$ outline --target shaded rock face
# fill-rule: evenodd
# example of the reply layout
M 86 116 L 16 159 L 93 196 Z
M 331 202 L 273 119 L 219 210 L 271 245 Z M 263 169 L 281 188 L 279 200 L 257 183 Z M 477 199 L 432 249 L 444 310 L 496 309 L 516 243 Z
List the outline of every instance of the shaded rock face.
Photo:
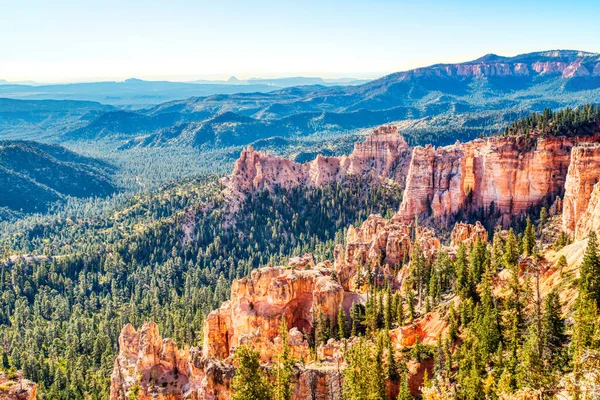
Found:
M 600 218 L 596 209 L 598 202 L 598 196 L 600 193 L 593 193 L 596 185 L 600 178 L 600 143 L 581 145 L 573 148 L 565 186 L 565 193 L 563 201 L 562 226 L 564 231 L 570 234 L 574 234 L 578 238 L 586 237 L 591 229 L 599 229 L 595 219 Z
M 476 242 L 478 238 L 480 241 L 487 242 L 488 240 L 488 236 L 487 231 L 478 220 L 475 225 L 460 222 L 456 223 L 451 233 L 451 246 L 459 246 L 462 242 L 466 245 Z
M 217 310 L 207 316 L 204 327 L 204 354 L 208 357 L 227 359 L 240 344 L 250 344 L 259 352 L 263 361 L 268 362 L 277 351 L 274 339 L 278 336 L 282 318 L 286 317 L 286 322 L 291 331 L 292 346 L 299 356 L 308 351 L 308 344 L 303 338 L 303 334 L 311 332 L 319 312 L 323 317 L 335 322 L 337 313 L 344 296 L 344 290 L 331 276 L 333 271 L 328 264 L 322 263 L 307 269 L 298 268 L 270 267 L 261 268 L 252 272 L 251 277 L 233 281 L 231 300 L 225 303 Z
M 436 148 L 430 147 L 415 147 L 407 178 L 406 188 L 400 210 L 401 217 L 407 221 L 417 216 L 422 218 L 431 217 L 448 220 L 459 211 L 487 207 L 493 202 L 496 210 L 504 217 L 501 222 L 508 222 L 509 215 L 523 213 L 531 206 L 537 206 L 547 199 L 560 195 L 564 189 L 573 147 L 583 143 L 598 141 L 598 136 L 576 138 L 540 138 L 531 143 L 528 139 L 521 137 L 492 137 L 485 140 L 479 139 L 468 143 Z
M 402 274 L 398 272 L 398 268 L 404 263 L 408 262 L 415 240 L 411 239 L 416 236 L 416 241 L 427 256 L 431 256 L 441 245 L 439 240 L 430 229 L 423 227 L 415 228 L 412 224 L 404 222 L 397 215 L 390 219 L 385 219 L 379 214 L 369 216 L 365 222 L 359 228 L 349 227 L 346 236 L 346 245 L 337 245 L 334 254 L 334 266 L 340 282 L 346 291 L 361 292 L 367 280 L 367 274 L 372 273 L 377 281 L 384 282 L 386 279 L 396 286 L 402 285 Z
M 412 150 L 398 132 L 397 126 L 383 126 L 376 129 L 366 139 L 364 143 L 356 143 L 352 155 L 337 157 L 327 157 L 320 155 L 312 161 L 302 164 L 280 157 L 255 151 L 251 146 L 241 152 L 240 158 L 236 162 L 231 176 L 225 179 L 225 184 L 233 198 L 242 197 L 246 194 L 262 190 L 271 190 L 276 186 L 289 189 L 301 185 L 315 187 L 330 183 L 339 182 L 350 176 L 371 177 L 375 179 L 391 179 L 402 186 L 404 185 Z
M 35 400 L 37 393 L 37 384 L 27 379 L 24 379 L 22 372 L 16 372 L 15 376 L 10 376 L 3 372 L 0 372 L 0 400 Z

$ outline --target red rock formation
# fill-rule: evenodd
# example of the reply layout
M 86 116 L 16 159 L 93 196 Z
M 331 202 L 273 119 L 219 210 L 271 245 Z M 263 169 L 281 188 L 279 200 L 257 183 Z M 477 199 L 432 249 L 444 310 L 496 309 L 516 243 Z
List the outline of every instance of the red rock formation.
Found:
M 311 332 L 315 318 L 319 313 L 335 322 L 339 307 L 343 300 L 344 294 L 343 288 L 331 277 L 332 269 L 323 263 L 309 269 L 304 269 L 277 267 L 267 267 L 252 271 L 251 277 L 233 281 L 231 300 L 225 303 L 217 310 L 207 316 L 204 327 L 204 354 L 208 357 L 223 359 L 229 357 L 235 348 L 244 343 L 249 343 L 260 353 L 263 360 L 268 362 L 275 352 L 273 340 L 278 336 L 281 320 L 285 316 L 288 326 L 293 329 L 291 337 L 295 342 L 292 346 L 298 355 L 306 354 L 308 347 L 300 332 Z
M 571 158 L 565 185 L 565 193 L 563 201 L 563 211 L 562 218 L 563 230 L 580 238 L 587 235 L 591 226 L 590 223 L 594 216 L 595 203 L 589 213 L 587 213 L 593 189 L 600 178 L 600 144 L 589 144 L 575 147 L 572 151 Z M 580 228 L 576 233 L 576 227 Z M 581 216 L 586 215 L 584 220 Z
M 338 245 L 334 251 L 335 269 L 341 283 L 346 290 L 359 292 L 363 289 L 362 285 L 367 282 L 366 276 L 369 272 L 374 273 L 375 278 L 382 283 L 387 279 L 393 284 L 400 285 L 402 280 L 393 274 L 401 264 L 408 261 L 412 250 L 411 236 L 415 234 L 420 247 L 427 257 L 431 257 L 440 246 L 440 241 L 428 227 L 418 227 L 415 233 L 412 224 L 403 222 L 396 216 L 391 219 L 385 219 L 377 214 L 370 215 L 364 223 L 358 228 L 350 226 L 347 232 L 345 246 Z
M 563 190 L 565 183 L 572 148 L 581 143 L 598 141 L 598 136 L 577 138 L 556 138 L 534 139 L 532 144 L 529 139 L 521 137 L 494 137 L 484 140 L 480 139 L 467 143 L 437 148 L 429 147 L 415 147 L 406 183 L 406 188 L 400 210 L 401 217 L 408 222 L 416 216 L 447 219 L 461 209 L 476 209 L 489 206 L 493 201 L 496 208 L 505 216 L 525 212 L 530 205 L 538 205 L 549 197 L 553 198 Z
M 331 157 L 325 157 L 320 155 L 313 161 L 303 164 L 279 157 L 255 151 L 251 146 L 242 151 L 240 158 L 236 161 L 232 175 L 225 179 L 225 184 L 231 193 L 230 197 L 237 197 L 264 189 L 271 190 L 276 186 L 287 188 L 303 185 L 314 187 L 329 183 L 341 181 L 350 176 L 370 176 L 376 179 L 392 179 L 403 187 L 411 155 L 411 149 L 399 134 L 396 126 L 383 126 L 374 130 L 362 144 L 356 143 L 351 156 Z
M 487 242 L 488 238 L 487 231 L 478 220 L 475 225 L 460 222 L 456 223 L 451 233 L 451 246 L 457 246 L 462 243 L 469 244 L 475 242 L 478 238 L 482 241 Z
M 159 334 L 157 325 L 151 322 L 144 324 L 138 332 L 129 324 L 124 326 L 119 338 L 119 345 L 120 351 L 114 366 L 111 382 L 111 399 L 118 400 L 128 399 L 128 395 L 137 392 L 139 400 L 154 399 L 162 400 L 189 399 L 201 399 L 222 400 L 229 399 L 226 389 L 233 375 L 233 368 L 224 364 L 202 358 L 199 349 L 179 350 L 174 342 L 169 339 L 162 339 Z
M 0 400 L 35 400 L 37 392 L 37 384 L 27 379 L 24 379 L 22 373 L 19 371 L 13 374 L 8 374 L 4 372 L 0 372 Z

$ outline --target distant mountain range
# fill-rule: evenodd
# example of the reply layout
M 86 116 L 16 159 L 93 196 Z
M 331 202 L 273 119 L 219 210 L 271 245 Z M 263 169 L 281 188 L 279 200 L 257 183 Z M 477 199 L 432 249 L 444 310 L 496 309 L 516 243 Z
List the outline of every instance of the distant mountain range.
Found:
M 311 85 L 320 85 L 324 86 L 356 84 L 367 82 L 367 80 L 348 79 L 344 78 L 331 80 L 319 78 L 298 77 L 284 78 L 239 80 L 233 77 L 226 81 L 199 81 L 189 82 L 147 81 L 133 78 L 120 82 L 100 82 L 57 84 L 44 84 L 29 82 L 12 83 L 5 80 L 0 80 L 0 97 L 17 99 L 40 100 L 44 99 L 93 101 L 120 106 L 132 106 L 136 108 L 194 96 L 208 96 L 218 94 L 265 92 L 292 86 Z
M 256 85 L 231 79 L 231 83 L 221 84 L 222 93 L 165 102 L 142 109 L 104 105 L 97 102 L 55 101 L 23 101 L 0 99 L 0 136 L 65 141 L 106 139 L 122 149 L 141 146 L 179 146 L 183 144 L 200 147 L 244 146 L 253 142 L 276 137 L 282 145 L 313 133 L 353 131 L 400 120 L 402 133 L 412 145 L 428 143 L 447 144 L 459 139 L 464 141 L 501 129 L 509 122 L 530 112 L 600 102 L 600 54 L 562 50 L 531 53 L 509 58 L 490 54 L 473 61 L 457 64 L 440 64 L 392 74 L 360 85 L 333 86 L 315 85 L 294 86 L 276 90 L 268 84 L 269 92 L 252 91 Z M 204 86 L 196 83 L 148 82 L 130 80 L 120 83 L 74 84 L 78 91 L 109 94 L 111 86 L 130 89 L 129 96 L 143 97 L 150 84 L 155 86 L 159 94 L 161 85 L 174 96 L 186 97 L 189 87 Z M 251 92 L 229 93 L 242 87 Z M 182 85 L 180 90 L 171 91 L 174 85 Z M 294 79 L 280 84 L 292 84 Z
M 64 137 L 70 140 L 112 137 L 126 142 L 126 146 L 139 145 L 162 145 L 172 142 L 183 142 L 198 146 L 209 144 L 221 146 L 242 145 L 273 136 L 290 137 L 324 131 L 354 130 L 396 121 L 414 121 L 409 125 L 414 132 L 405 133 L 413 144 L 432 142 L 436 144 L 447 144 L 459 139 L 468 140 L 502 126 L 521 115 L 533 111 L 600 102 L 600 54 L 566 50 L 531 53 L 508 58 L 490 54 L 476 60 L 459 64 L 441 64 L 393 74 L 358 86 L 310 86 L 292 87 L 266 93 L 221 94 L 167 102 L 144 110 L 111 112 L 100 115 L 88 124 L 66 133 Z
M 44 212 L 51 203 L 65 199 L 67 196 L 78 197 L 107 196 L 119 190 L 110 178 L 115 171 L 114 166 L 101 161 L 79 155 L 59 146 L 26 141 L 0 141 L 0 185 L 2 192 L 0 199 L 0 218 L 7 215 L 6 210 L 14 212 Z

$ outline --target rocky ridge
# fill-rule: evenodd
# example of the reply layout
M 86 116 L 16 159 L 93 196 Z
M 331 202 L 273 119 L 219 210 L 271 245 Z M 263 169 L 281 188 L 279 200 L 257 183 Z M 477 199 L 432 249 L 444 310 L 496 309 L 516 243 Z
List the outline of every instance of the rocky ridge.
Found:
M 375 129 L 362 145 L 357 143 L 351 156 L 331 157 L 319 156 L 309 163 L 301 164 L 283 158 L 257 152 L 251 148 L 244 150 L 235 165 L 233 173 L 225 182 L 229 200 L 234 203 L 248 194 L 263 190 L 272 191 L 275 187 L 290 188 L 298 186 L 316 187 L 328 183 L 340 182 L 351 176 L 370 176 L 379 180 L 392 179 L 404 193 L 399 212 L 400 218 L 405 222 L 430 219 L 453 222 L 458 214 L 480 209 L 493 209 L 498 222 L 506 227 L 512 215 L 519 214 L 546 202 L 551 204 L 556 197 L 575 190 L 573 179 L 567 180 L 570 164 L 573 176 L 580 168 L 575 164 L 585 165 L 587 159 L 593 158 L 594 144 L 599 142 L 600 134 L 576 137 L 549 137 L 497 136 L 441 147 L 428 146 L 411 148 L 400 136 L 395 126 L 386 126 Z M 586 205 L 596 178 L 589 178 L 586 191 L 581 200 Z M 574 230 L 572 215 L 565 223 L 565 229 Z M 573 211 L 568 193 L 566 210 L 568 214 Z M 578 214 L 584 211 L 581 205 L 577 205 Z M 589 168 L 594 175 L 597 169 Z
M 397 126 L 383 126 L 374 130 L 366 139 L 364 143 L 355 143 L 354 150 L 349 156 L 329 157 L 319 155 L 312 161 L 305 163 L 299 163 L 280 157 L 256 151 L 251 145 L 241 153 L 240 157 L 235 164 L 231 176 L 224 179 L 224 183 L 230 194 L 229 199 L 237 199 L 242 198 L 249 193 L 265 190 L 272 191 L 276 186 L 287 189 L 298 186 L 314 187 L 329 183 L 339 182 L 349 177 L 364 177 L 368 176 L 378 180 L 391 179 L 403 188 L 412 150 L 399 133 Z

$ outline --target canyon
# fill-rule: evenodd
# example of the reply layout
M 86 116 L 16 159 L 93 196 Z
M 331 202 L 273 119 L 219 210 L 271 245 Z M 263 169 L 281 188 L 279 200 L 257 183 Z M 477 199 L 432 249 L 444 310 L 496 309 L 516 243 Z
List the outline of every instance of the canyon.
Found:
M 314 187 L 367 175 L 375 182 L 392 182 L 405 193 L 399 209 L 390 219 L 371 214 L 359 227 L 349 225 L 343 243 L 336 246 L 332 260 L 317 262 L 311 254 L 291 258 L 287 265 L 262 267 L 233 282 L 230 299 L 208 315 L 204 322 L 202 346 L 180 348 L 171 340 L 161 338 L 156 324 L 149 322 L 136 331 L 132 325 L 124 326 L 119 339 L 120 351 L 115 363 L 111 381 L 111 400 L 126 400 L 133 392 L 140 400 L 153 399 L 165 400 L 184 399 L 230 400 L 232 379 L 235 374 L 234 353 L 243 344 L 257 350 L 263 368 L 270 370 L 282 348 L 280 329 L 284 320 L 288 329 L 287 342 L 296 360 L 293 399 L 341 399 L 341 375 L 346 362 L 344 348 L 355 345 L 357 338 L 330 340 L 317 346 L 312 354 L 309 341 L 320 318 L 335 326 L 339 311 L 349 315 L 354 304 L 365 304 L 369 296 L 368 281 L 400 291 L 405 289 L 414 252 L 432 264 L 441 251 L 454 256 L 458 247 L 488 241 L 488 230 L 478 221 L 474 224 L 456 221 L 462 213 L 482 208 L 495 210 L 490 215 L 497 223 L 506 227 L 513 217 L 536 207 L 551 204 L 561 229 L 577 242 L 541 259 L 540 289 L 546 294 L 566 281 L 564 274 L 576 276 L 584 239 L 590 231 L 600 228 L 600 151 L 598 134 L 575 137 L 494 137 L 442 147 L 409 147 L 393 126 L 377 128 L 362 144 L 356 144 L 352 155 L 339 157 L 318 157 L 313 161 L 303 164 L 247 149 L 242 152 L 231 176 L 224 180 L 225 192 L 231 205 L 259 191 L 299 186 Z M 421 314 L 413 321 L 389 330 L 388 335 L 393 349 L 399 351 L 418 342 L 424 345 L 435 345 L 448 334 L 448 310 L 459 301 L 457 295 L 449 295 L 435 308 Z M 410 393 L 418 394 L 425 375 L 432 372 L 431 360 L 407 364 Z M 502 297 L 509 280 L 508 271 L 502 270 L 494 281 L 493 292 Z M 571 308 L 576 293 L 572 287 L 560 292 L 561 301 Z M 560 254 L 568 257 L 567 273 L 554 267 Z M 451 232 L 435 231 L 433 221 L 453 225 Z M 396 398 L 399 388 L 388 384 L 386 394 Z M 521 269 L 530 268 L 524 258 Z

